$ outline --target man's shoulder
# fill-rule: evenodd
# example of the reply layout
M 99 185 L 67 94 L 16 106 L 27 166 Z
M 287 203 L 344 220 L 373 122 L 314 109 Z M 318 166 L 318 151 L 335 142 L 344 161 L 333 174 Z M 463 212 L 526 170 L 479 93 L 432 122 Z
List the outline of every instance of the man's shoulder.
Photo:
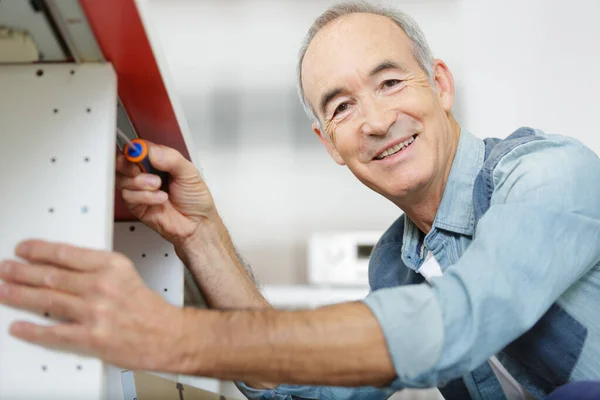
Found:
M 544 130 L 527 127 L 521 127 L 503 139 L 491 138 L 486 139 L 491 148 L 486 161 L 487 166 L 492 166 L 494 167 L 498 164 L 507 164 L 513 162 L 519 162 L 525 159 L 537 159 L 537 161 L 551 161 L 546 159 L 559 153 L 568 158 L 579 158 L 583 156 L 590 161 L 597 157 L 591 149 L 575 138 L 570 136 L 558 134 L 546 133 Z
M 496 145 L 487 160 L 494 164 L 488 166 L 493 168 L 495 183 L 511 174 L 518 173 L 531 173 L 551 170 L 556 174 L 555 178 L 581 173 L 588 168 L 594 171 L 600 167 L 598 156 L 588 147 L 574 137 L 558 134 L 549 134 L 539 129 L 527 128 L 521 128 Z
M 595 152 L 576 139 L 569 136 L 557 134 L 550 134 L 538 129 L 527 128 L 525 134 L 514 134 L 497 143 L 493 149 L 484 168 L 481 173 L 489 173 L 496 198 L 507 198 L 512 195 L 518 196 L 526 194 L 531 195 L 538 192 L 536 197 L 544 194 L 549 196 L 589 189 L 590 186 L 597 187 L 600 180 L 600 160 Z

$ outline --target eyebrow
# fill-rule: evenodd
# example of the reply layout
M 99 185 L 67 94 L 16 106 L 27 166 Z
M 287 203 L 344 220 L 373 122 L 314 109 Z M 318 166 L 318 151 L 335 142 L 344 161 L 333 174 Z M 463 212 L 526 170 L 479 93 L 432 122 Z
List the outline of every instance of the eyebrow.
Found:
M 406 73 L 407 69 L 402 65 L 393 61 L 389 60 L 385 60 L 379 64 L 374 68 L 373 68 L 369 74 L 369 77 L 372 77 L 381 72 L 394 69 Z
M 405 74 L 408 70 L 402 65 L 390 60 L 385 60 L 379 64 L 371 70 L 368 77 L 373 77 L 379 73 L 388 70 L 399 70 Z M 328 91 L 321 97 L 320 106 L 321 113 L 325 115 L 326 108 L 329 103 L 335 98 L 341 94 L 345 92 L 345 90 L 339 87 Z

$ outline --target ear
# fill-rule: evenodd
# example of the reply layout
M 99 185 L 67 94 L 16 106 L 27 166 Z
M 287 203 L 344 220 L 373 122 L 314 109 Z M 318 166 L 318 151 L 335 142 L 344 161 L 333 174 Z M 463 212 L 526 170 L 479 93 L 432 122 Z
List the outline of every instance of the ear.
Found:
M 441 60 L 435 59 L 433 64 L 434 82 L 437 96 L 443 109 L 449 114 L 454 102 L 454 83 L 453 76 L 447 65 Z
M 320 140 L 325 147 L 330 156 L 334 159 L 334 161 L 340 165 L 345 165 L 345 161 L 344 161 L 335 147 L 331 140 L 324 135 L 319 128 L 319 125 L 315 122 L 313 122 L 312 127 L 313 130 Z

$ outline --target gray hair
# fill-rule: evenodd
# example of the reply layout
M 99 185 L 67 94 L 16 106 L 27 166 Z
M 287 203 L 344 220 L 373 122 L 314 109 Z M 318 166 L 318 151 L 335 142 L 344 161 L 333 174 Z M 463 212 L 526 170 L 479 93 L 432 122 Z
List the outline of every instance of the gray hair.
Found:
M 398 10 L 368 3 L 363 1 L 353 1 L 339 4 L 332 6 L 317 18 L 310 28 L 304 40 L 300 50 L 297 68 L 297 78 L 298 92 L 303 106 L 307 114 L 312 121 L 316 123 L 322 128 L 320 122 L 311 106 L 307 100 L 303 89 L 301 68 L 308 47 L 318 32 L 329 23 L 338 18 L 347 15 L 355 13 L 368 13 L 388 17 L 402 29 L 411 41 L 413 45 L 413 53 L 416 60 L 431 82 L 433 82 L 433 56 L 423 33 L 416 22 L 408 15 Z

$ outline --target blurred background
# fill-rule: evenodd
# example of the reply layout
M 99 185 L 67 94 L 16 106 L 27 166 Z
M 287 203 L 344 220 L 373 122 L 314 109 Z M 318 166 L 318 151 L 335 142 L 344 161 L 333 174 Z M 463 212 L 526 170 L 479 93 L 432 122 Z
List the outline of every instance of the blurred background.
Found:
M 302 40 L 313 20 L 334 1 L 323 0 L 151 0 L 154 21 L 169 68 L 198 150 L 203 172 L 236 245 L 261 282 L 280 302 L 291 306 L 310 301 L 310 292 L 301 292 L 310 283 L 310 238 L 315 234 L 325 232 L 349 233 L 350 241 L 362 232 L 382 232 L 402 213 L 396 207 L 358 182 L 349 171 L 333 162 L 312 131 L 296 93 L 296 56 Z M 505 137 L 521 125 L 576 137 L 598 153 L 600 144 L 596 115 L 600 104 L 600 54 L 598 50 L 600 2 L 596 0 L 483 0 L 407 1 L 395 0 L 376 3 L 398 6 L 420 24 L 436 57 L 443 59 L 454 74 L 456 90 L 455 115 L 464 128 L 481 137 Z M 344 293 L 341 297 L 359 297 L 366 293 L 366 287 L 352 285 L 354 291 Z M 335 298 L 336 284 L 331 284 L 326 299 Z

